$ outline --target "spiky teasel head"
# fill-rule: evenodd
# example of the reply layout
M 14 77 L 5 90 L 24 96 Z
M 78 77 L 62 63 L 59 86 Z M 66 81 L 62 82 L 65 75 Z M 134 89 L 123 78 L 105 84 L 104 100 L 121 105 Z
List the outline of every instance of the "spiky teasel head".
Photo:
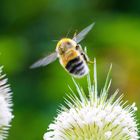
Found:
M 2 140 L 6 138 L 8 134 L 7 130 L 9 129 L 11 120 L 12 120 L 13 116 L 11 112 L 12 112 L 11 106 L 12 108 L 11 94 L 11 90 L 8 84 L 7 83 L 7 79 L 4 77 L 6 76 L 1 74 L 2 72 L 2 67 L 0 67 L 0 136 L 0 140 Z
M 111 80 L 109 80 L 110 70 L 111 72 L 111 66 L 104 86 L 104 87 L 101 91 L 99 96 L 97 89 L 97 79 L 96 66 L 96 62 L 94 62 L 94 82 L 95 83 L 91 84 L 90 76 L 88 74 L 88 83 L 89 97 L 87 97 L 85 93 L 81 87 L 74 81 L 79 97 L 75 94 L 71 88 L 70 89 L 72 93 L 71 95 L 68 95 L 68 99 L 66 99 L 67 107 L 62 106 L 57 117 L 55 119 L 53 123 L 49 125 L 48 131 L 46 132 L 44 136 L 44 140 L 138 140 L 138 130 L 137 126 L 138 126 L 135 116 L 135 112 L 137 109 L 134 102 L 132 105 L 127 105 L 125 104 L 127 103 L 122 101 L 122 94 L 120 97 L 116 98 L 117 94 L 118 94 L 118 90 L 116 90 L 114 94 L 109 97 L 108 98 L 108 94 L 109 88 L 111 84 Z

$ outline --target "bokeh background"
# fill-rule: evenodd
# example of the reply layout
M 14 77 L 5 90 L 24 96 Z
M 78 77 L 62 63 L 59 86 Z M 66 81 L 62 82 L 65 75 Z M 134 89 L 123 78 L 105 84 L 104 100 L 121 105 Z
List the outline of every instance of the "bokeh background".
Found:
M 89 57 L 93 60 L 96 56 L 98 68 L 98 79 L 99 91 L 102 87 L 110 64 L 113 64 L 112 76 L 113 82 L 110 94 L 116 89 L 120 88 L 120 93 L 124 93 L 124 100 L 129 100 L 129 104 L 135 102 L 140 109 L 140 0 L 104 0 L 106 1 L 98 0 L 60 0 L 62 1 L 54 0 L 0 0 L 0 64 L 4 66 L 4 70 L 8 77 L 13 91 L 14 113 L 15 117 L 12 123 L 12 126 L 8 140 L 41 140 L 48 126 L 56 115 L 56 111 L 62 102 L 64 105 L 64 98 L 69 91 L 68 86 L 69 85 L 74 88 L 71 77 L 66 73 L 57 61 L 47 67 L 32 70 L 28 68 L 34 61 L 48 53 L 54 51 L 57 42 L 52 40 L 58 40 L 66 36 L 67 32 L 71 30 L 69 37 L 72 37 L 75 31 L 79 31 L 94 21 L 96 22 L 94 28 L 88 35 L 85 40 L 81 42 L 81 46 L 87 46 Z M 77 81 L 86 89 L 86 78 Z M 140 112 L 137 113 L 137 118 L 140 119 Z M 92 70 L 92 66 L 90 66 L 91 72 Z

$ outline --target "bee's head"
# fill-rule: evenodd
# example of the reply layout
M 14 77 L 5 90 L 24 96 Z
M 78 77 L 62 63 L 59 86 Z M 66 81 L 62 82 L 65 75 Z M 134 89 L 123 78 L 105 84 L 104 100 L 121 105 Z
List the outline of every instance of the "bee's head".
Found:
M 61 55 L 65 53 L 71 49 L 75 48 L 77 44 L 76 43 L 75 41 L 69 38 L 64 38 L 62 39 L 58 42 L 56 47 L 56 51 Z

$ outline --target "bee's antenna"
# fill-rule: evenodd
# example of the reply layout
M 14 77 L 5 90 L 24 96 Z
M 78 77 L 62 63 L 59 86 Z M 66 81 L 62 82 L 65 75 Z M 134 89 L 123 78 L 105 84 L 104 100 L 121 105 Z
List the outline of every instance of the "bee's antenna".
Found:
M 58 42 L 60 40 L 51 40 L 54 42 Z
M 72 26 L 68 31 L 66 35 L 66 37 L 68 37 L 72 29 Z

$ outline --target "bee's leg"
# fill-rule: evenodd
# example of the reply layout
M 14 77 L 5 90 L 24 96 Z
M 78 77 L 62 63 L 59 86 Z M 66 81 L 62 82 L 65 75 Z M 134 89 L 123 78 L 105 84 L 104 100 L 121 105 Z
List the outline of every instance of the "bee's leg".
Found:
M 94 62 L 89 60 L 88 63 L 90 64 L 94 64 Z
M 93 64 L 94 62 L 90 60 L 88 56 L 87 55 L 87 49 L 86 45 L 84 49 L 85 55 L 84 53 L 85 56 L 83 57 L 85 57 L 87 61 L 86 62 L 90 64 Z
M 83 57 L 85 61 L 88 61 L 88 58 L 82 48 L 80 44 L 77 44 L 76 49 L 77 50 L 78 50 Z
M 80 44 L 77 44 L 76 49 L 77 50 L 80 52 L 86 62 L 90 64 L 95 63 L 91 61 L 90 61 L 89 57 L 87 55 L 87 48 L 85 47 L 83 52 L 83 50 Z
M 85 60 L 88 64 L 93 64 L 94 62 L 90 60 L 88 56 L 85 54 L 83 54 L 83 56 Z
M 88 57 L 85 53 L 81 53 L 81 54 L 86 62 L 89 62 L 89 58 Z

